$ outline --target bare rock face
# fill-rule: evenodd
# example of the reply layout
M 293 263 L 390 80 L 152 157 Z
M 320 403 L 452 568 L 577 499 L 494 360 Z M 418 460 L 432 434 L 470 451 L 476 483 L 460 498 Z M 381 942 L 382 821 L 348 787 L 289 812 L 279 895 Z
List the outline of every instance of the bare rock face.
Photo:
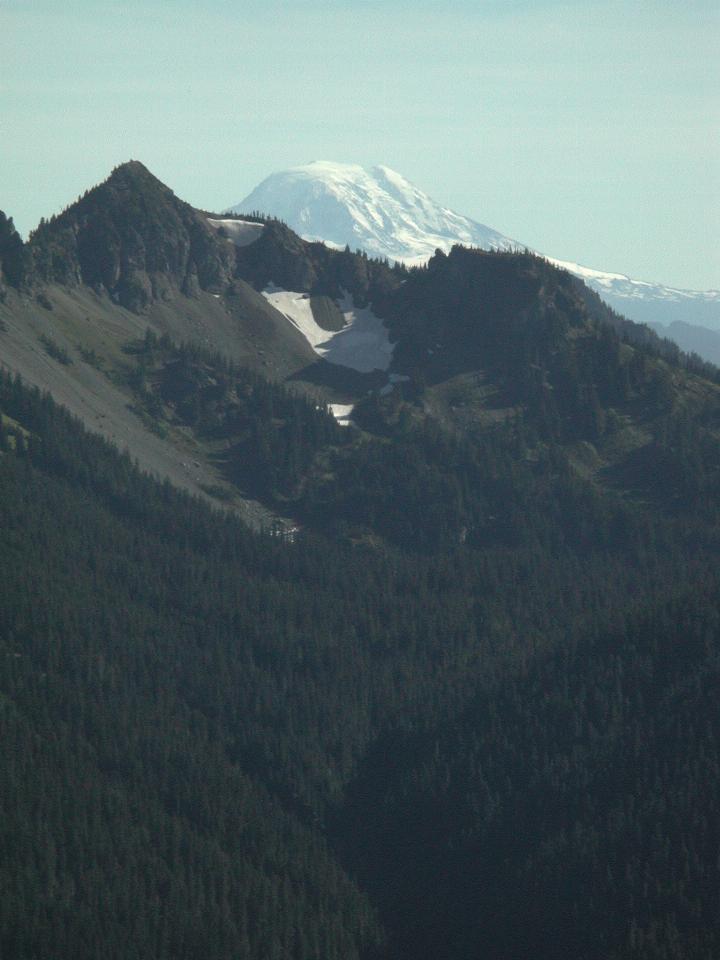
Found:
M 234 271 L 234 248 L 217 237 L 203 215 L 179 199 L 140 163 L 132 161 L 117 168 L 105 182 L 87 193 L 58 217 L 40 224 L 29 243 L 36 275 L 42 281 L 69 284 L 85 284 L 99 291 L 104 290 L 117 302 L 136 312 L 141 312 L 154 300 L 169 300 L 179 291 L 191 296 L 202 290 L 219 292 L 226 287 Z
M 263 287 L 272 282 L 289 290 L 310 291 L 317 285 L 319 271 L 312 255 L 312 245 L 302 240 L 291 230 L 279 222 L 271 222 L 266 227 L 258 240 L 249 246 L 241 248 L 237 251 L 237 259 L 238 269 L 243 278 L 251 281 L 258 287 Z

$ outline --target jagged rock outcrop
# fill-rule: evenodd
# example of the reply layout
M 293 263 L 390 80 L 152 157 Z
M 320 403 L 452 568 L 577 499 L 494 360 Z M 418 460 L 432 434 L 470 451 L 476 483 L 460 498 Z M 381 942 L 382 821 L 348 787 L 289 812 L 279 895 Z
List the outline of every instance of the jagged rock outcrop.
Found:
M 115 169 L 107 180 L 87 193 L 59 216 L 41 224 L 31 237 L 29 243 L 36 275 L 42 281 L 87 285 L 107 292 L 114 300 L 137 313 L 154 301 L 171 299 L 178 290 L 191 296 L 201 289 L 219 293 L 229 282 L 234 270 L 234 247 L 217 236 L 203 215 L 177 197 L 139 162 L 131 161 Z

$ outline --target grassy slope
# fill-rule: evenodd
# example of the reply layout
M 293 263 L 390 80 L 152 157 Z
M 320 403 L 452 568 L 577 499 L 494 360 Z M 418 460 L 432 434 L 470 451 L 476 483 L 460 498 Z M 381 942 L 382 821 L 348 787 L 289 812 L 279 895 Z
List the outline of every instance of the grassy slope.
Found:
M 281 378 L 314 362 L 312 353 L 299 334 L 250 287 L 240 281 L 225 301 L 204 293 L 193 299 L 178 294 L 173 302 L 155 304 L 147 314 L 137 315 L 84 288 L 48 287 L 45 293 L 52 310 L 32 299 L 10 292 L 0 311 L 5 330 L 0 333 L 0 362 L 29 384 L 47 391 L 89 427 L 129 452 L 142 468 L 180 487 L 207 498 L 207 489 L 224 485 L 203 447 L 187 430 L 164 431 L 162 436 L 132 409 L 133 396 L 124 382 L 130 364 L 124 349 L 129 343 L 142 338 L 148 327 L 177 341 L 195 340 L 271 377 Z M 248 521 L 259 524 L 271 518 L 259 504 L 234 497 L 233 505 Z M 61 362 L 53 346 L 71 362 Z

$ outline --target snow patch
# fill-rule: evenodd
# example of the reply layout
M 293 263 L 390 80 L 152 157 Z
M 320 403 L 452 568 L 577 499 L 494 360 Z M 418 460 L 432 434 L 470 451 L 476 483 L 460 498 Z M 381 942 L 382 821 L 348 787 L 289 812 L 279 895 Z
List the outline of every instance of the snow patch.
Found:
M 312 312 L 311 301 L 308 294 L 284 290 L 271 284 L 263 291 L 263 295 L 270 304 L 287 318 L 303 335 L 317 355 L 331 363 L 347 367 L 363 373 L 388 369 L 391 363 L 394 346 L 389 339 L 387 329 L 381 319 L 374 315 L 370 308 L 357 308 L 350 295 L 346 293 L 338 305 L 345 321 L 343 328 L 335 333 L 325 330 L 317 324 Z
M 214 219 L 208 218 L 208 223 L 216 230 L 224 229 L 227 235 L 228 241 L 233 243 L 237 246 L 241 247 L 249 245 L 258 239 L 264 228 L 265 224 L 237 219 Z
M 351 415 L 355 405 L 353 404 L 329 404 L 329 409 L 332 414 L 340 425 L 349 426 L 351 422 Z
M 287 291 L 271 283 L 262 291 L 263 295 L 270 304 L 287 318 L 305 337 L 313 349 L 317 352 L 328 337 L 328 333 L 317 324 L 312 312 L 309 294 Z

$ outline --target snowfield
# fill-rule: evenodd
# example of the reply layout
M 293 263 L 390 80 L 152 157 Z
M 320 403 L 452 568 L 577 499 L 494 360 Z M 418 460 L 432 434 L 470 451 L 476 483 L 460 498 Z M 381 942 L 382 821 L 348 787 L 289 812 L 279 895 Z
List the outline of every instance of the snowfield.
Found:
M 391 363 L 394 346 L 389 339 L 387 329 L 381 319 L 374 315 L 370 308 L 357 308 L 348 294 L 337 304 L 345 320 L 345 326 L 337 332 L 327 331 L 318 325 L 313 315 L 309 294 L 287 291 L 270 284 L 262 294 L 272 306 L 280 312 L 301 332 L 317 355 L 333 364 L 347 367 L 362 373 L 368 373 L 378 370 L 386 371 Z
M 249 221 L 234 219 L 214 219 L 208 218 L 208 223 L 216 230 L 223 228 L 228 236 L 228 241 L 240 247 L 249 245 L 258 239 L 264 228 L 264 224 Z
M 329 404 L 330 411 L 340 425 L 347 426 L 351 424 L 351 415 L 354 408 L 354 404 Z

